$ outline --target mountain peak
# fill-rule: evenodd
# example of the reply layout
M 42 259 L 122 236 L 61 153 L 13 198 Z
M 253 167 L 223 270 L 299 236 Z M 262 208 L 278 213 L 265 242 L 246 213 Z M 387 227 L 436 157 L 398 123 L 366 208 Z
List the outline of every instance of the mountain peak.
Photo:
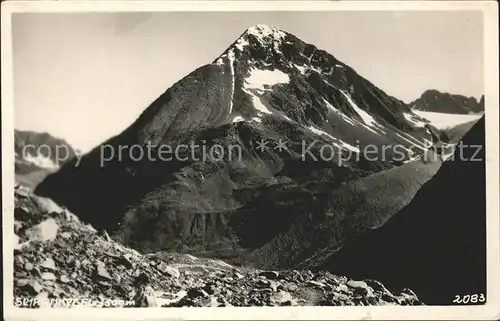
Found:
M 283 37 L 287 34 L 285 32 L 272 25 L 258 24 L 255 25 L 250 27 L 245 31 L 245 34 L 251 34 L 257 37 L 264 37 L 271 36 L 274 38 L 279 37 Z
M 256 24 L 246 29 L 241 35 L 233 44 L 230 48 L 235 47 L 240 51 L 244 51 L 246 46 L 254 46 L 267 48 L 271 45 L 277 46 L 286 36 L 288 33 L 272 25 Z
M 482 101 L 473 96 L 469 97 L 463 95 L 444 92 L 434 89 L 428 89 L 417 99 L 409 105 L 415 110 L 446 113 L 455 114 L 476 114 L 484 111 L 484 100 Z

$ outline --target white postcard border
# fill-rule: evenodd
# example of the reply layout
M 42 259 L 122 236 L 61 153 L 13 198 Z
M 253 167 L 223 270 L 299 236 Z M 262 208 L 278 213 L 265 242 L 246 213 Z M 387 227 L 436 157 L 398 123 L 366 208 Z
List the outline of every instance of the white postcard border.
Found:
M 65 320 L 69 319 L 138 320 L 158 320 L 181 319 L 213 320 L 217 319 L 236 320 L 248 320 L 253 319 L 272 320 L 376 319 L 392 320 L 423 319 L 463 320 L 470 319 L 500 319 L 500 283 L 499 184 L 499 132 L 498 59 L 499 55 L 498 38 L 498 3 L 493 1 L 324 1 L 53 1 L 2 1 L 1 19 L 2 44 L 1 48 L 2 86 L 2 186 L 4 310 L 5 320 Z M 213 308 L 152 308 L 100 309 L 84 308 L 70 309 L 58 308 L 25 309 L 13 307 L 13 251 L 14 165 L 14 116 L 11 26 L 11 15 L 20 12 L 70 12 L 165 11 L 321 11 L 325 10 L 346 11 L 371 11 L 478 10 L 483 12 L 484 38 L 484 57 L 486 125 L 487 211 L 487 304 L 483 306 L 451 306 L 331 307 L 235 307 Z

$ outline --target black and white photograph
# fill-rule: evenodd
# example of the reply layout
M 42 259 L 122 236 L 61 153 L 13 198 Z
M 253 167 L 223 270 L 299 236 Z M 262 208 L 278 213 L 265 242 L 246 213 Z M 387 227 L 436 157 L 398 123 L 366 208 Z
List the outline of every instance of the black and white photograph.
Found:
M 59 312 L 73 319 L 88 313 L 124 319 L 154 316 L 178 318 L 274 319 L 347 319 L 351 311 L 360 311 L 356 318 L 421 318 L 445 315 L 449 318 L 500 318 L 498 175 L 498 2 L 420 3 L 391 2 L 361 6 L 353 2 L 217 2 L 121 2 L 81 1 L 80 6 L 65 2 L 2 2 L 2 206 L 4 261 L 4 304 L 9 307 L 5 320 L 55 319 Z M 448 314 L 431 314 L 433 306 Z

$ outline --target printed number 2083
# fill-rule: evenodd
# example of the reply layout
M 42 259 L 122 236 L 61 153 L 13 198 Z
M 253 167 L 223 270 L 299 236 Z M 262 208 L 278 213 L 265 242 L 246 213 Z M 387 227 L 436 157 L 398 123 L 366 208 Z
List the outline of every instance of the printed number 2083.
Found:
M 469 294 L 461 296 L 462 295 L 455 295 L 455 299 L 454 297 L 453 303 L 460 304 L 467 304 L 484 303 L 486 300 L 485 295 L 481 293 L 479 294 Z

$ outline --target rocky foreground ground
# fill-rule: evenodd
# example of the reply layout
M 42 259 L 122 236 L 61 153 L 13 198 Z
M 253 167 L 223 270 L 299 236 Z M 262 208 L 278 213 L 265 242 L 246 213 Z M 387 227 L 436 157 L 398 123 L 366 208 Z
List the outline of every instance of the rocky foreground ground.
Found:
M 90 302 L 105 302 L 110 299 L 130 307 L 175 307 L 190 306 L 203 307 L 248 306 L 345 305 L 418 305 L 422 304 L 413 292 L 407 288 L 398 294 L 392 293 L 379 282 L 372 280 L 352 280 L 326 272 L 314 273 L 308 270 L 265 271 L 232 266 L 222 261 L 172 253 L 157 253 L 143 255 L 112 240 L 107 234 L 81 222 L 77 217 L 48 199 L 35 196 L 27 189 L 17 186 L 15 194 L 14 298 L 65 299 L 84 299 Z M 54 304 L 55 300 L 38 300 L 47 304 Z

